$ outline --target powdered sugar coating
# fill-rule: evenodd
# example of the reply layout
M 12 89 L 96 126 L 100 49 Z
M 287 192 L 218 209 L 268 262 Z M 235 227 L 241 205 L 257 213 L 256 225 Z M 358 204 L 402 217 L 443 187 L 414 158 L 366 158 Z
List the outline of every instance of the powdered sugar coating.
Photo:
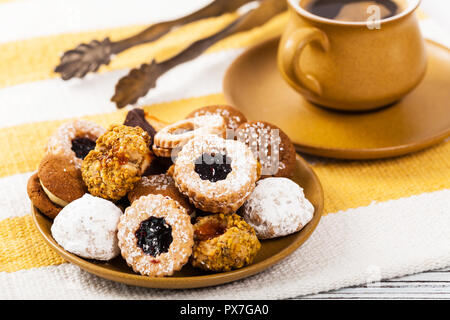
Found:
M 66 250 L 79 256 L 90 259 L 103 260 L 109 260 L 119 255 L 120 251 L 118 246 L 117 233 L 117 225 L 122 211 L 110 201 L 87 194 L 64 207 L 55 219 L 51 228 L 51 233 L 56 242 Z
M 71 158 L 74 162 L 77 168 L 81 168 L 82 159 L 76 157 L 75 153 L 72 149 L 72 141 L 76 138 L 88 138 L 94 141 L 96 141 L 99 136 L 106 132 L 106 129 L 92 122 L 83 120 L 73 120 L 75 121 L 68 122 L 60 126 L 57 130 L 49 139 L 46 146 L 46 152 L 57 155 L 63 155 Z
M 265 239 L 278 237 L 288 235 L 301 229 L 312 219 L 314 211 L 314 207 L 305 197 L 302 189 L 298 184 L 287 178 L 276 177 L 272 178 L 268 178 L 258 181 L 255 189 L 243 206 L 243 214 L 244 220 L 254 228 L 259 239 Z
M 251 151 L 244 143 L 233 140 L 226 140 L 214 135 L 198 136 L 188 142 L 181 150 L 175 163 L 173 177 L 178 188 L 182 193 L 189 197 L 190 201 L 198 208 L 204 211 L 226 213 L 233 213 L 239 208 L 254 189 L 257 178 L 257 162 Z M 195 172 L 195 161 L 205 153 L 220 153 L 224 154 L 231 159 L 231 166 L 232 170 L 226 177 L 226 179 L 214 182 L 207 180 L 202 180 L 197 172 Z
M 178 204 L 175 200 L 159 195 L 150 194 L 135 200 L 131 206 L 127 208 L 118 225 L 118 236 L 121 253 L 128 265 L 132 267 L 134 271 L 143 275 L 154 276 L 165 276 L 172 275 L 174 271 L 180 270 L 184 264 L 186 264 L 192 252 L 192 247 L 194 243 L 193 236 L 193 228 L 186 210 Z M 151 217 L 164 218 L 165 222 L 172 227 L 172 241 L 167 252 L 160 254 L 156 257 L 146 254 L 137 244 L 137 239 L 135 234 L 141 223 Z

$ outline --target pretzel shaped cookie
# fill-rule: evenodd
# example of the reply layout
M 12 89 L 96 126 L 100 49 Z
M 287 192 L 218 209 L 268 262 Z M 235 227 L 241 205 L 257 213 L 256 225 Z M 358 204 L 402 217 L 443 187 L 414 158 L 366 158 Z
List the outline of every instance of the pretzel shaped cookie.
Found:
M 165 157 L 170 156 L 172 149 L 183 146 L 190 140 L 197 136 L 200 136 L 212 134 L 221 137 L 225 137 L 226 131 L 226 124 L 224 118 L 218 115 L 206 115 L 193 118 L 181 120 L 174 123 L 163 128 L 155 135 L 154 140 L 153 150 L 156 155 Z

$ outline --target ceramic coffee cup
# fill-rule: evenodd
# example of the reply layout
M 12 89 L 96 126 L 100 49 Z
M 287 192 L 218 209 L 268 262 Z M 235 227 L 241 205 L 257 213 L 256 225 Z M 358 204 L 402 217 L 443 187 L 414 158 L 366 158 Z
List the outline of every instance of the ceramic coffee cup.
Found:
M 375 109 L 388 105 L 400 99 L 417 86 L 425 75 L 427 61 L 424 40 L 420 31 L 415 11 L 420 4 L 420 0 L 394 0 L 403 2 L 404 8 L 392 17 L 376 21 L 350 22 L 325 18 L 312 14 L 300 5 L 300 0 L 287 0 L 289 5 L 290 19 L 280 41 L 277 60 L 279 69 L 284 79 L 308 100 L 314 103 L 334 109 L 350 111 L 359 111 Z

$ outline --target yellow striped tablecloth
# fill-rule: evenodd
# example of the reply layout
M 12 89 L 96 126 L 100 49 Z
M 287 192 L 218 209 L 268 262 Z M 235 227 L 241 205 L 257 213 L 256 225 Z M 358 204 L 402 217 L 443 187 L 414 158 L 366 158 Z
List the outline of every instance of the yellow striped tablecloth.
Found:
M 109 37 L 114 41 L 140 31 L 146 24 L 182 15 L 210 1 L 153 1 L 51 0 L 2 0 L 0 4 L 0 151 L 0 294 L 0 298 L 13 299 L 115 299 L 165 299 L 169 298 L 214 299 L 261 299 L 284 298 L 323 291 L 443 267 L 450 265 L 450 144 L 446 141 L 424 151 L 393 159 L 366 161 L 346 161 L 306 157 L 322 182 L 325 195 L 325 217 L 309 241 L 285 261 L 256 276 L 237 282 L 213 288 L 177 291 L 136 288 L 95 277 L 64 261 L 44 243 L 33 224 L 26 189 L 27 180 L 39 164 L 47 139 L 59 125 L 70 119 L 80 117 L 105 125 L 123 122 L 127 110 L 117 110 L 110 101 L 116 81 L 131 68 L 155 58 L 159 60 L 169 57 L 195 40 L 217 31 L 235 18 L 234 13 L 193 23 L 178 29 L 154 43 L 137 47 L 115 57 L 109 66 L 103 67 L 100 73 L 81 80 L 61 81 L 52 70 L 58 64 L 61 53 L 82 42 Z M 138 102 L 149 112 L 166 121 L 174 121 L 202 105 L 225 103 L 221 90 L 221 81 L 227 66 L 247 47 L 280 34 L 287 20 L 287 14 L 281 14 L 259 28 L 233 36 L 220 42 L 196 60 L 180 66 L 163 76 L 158 82 L 158 86 Z M 434 23 L 420 13 L 424 35 L 449 45 L 448 40 Z

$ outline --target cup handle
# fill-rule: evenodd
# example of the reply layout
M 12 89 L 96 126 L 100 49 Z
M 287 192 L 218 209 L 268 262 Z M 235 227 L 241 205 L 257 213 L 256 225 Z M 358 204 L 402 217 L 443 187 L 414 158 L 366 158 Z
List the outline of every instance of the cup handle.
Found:
M 322 87 L 319 81 L 313 76 L 309 74 L 306 74 L 301 70 L 299 60 L 304 48 L 309 44 L 314 43 L 318 43 L 325 52 L 328 52 L 330 47 L 329 39 L 324 32 L 314 27 L 304 27 L 294 31 L 282 44 L 280 49 L 281 55 L 281 67 L 283 72 L 288 76 L 294 74 L 296 79 L 292 79 L 302 87 L 319 95 L 322 95 Z M 293 70 L 293 72 L 289 72 L 289 70 Z

